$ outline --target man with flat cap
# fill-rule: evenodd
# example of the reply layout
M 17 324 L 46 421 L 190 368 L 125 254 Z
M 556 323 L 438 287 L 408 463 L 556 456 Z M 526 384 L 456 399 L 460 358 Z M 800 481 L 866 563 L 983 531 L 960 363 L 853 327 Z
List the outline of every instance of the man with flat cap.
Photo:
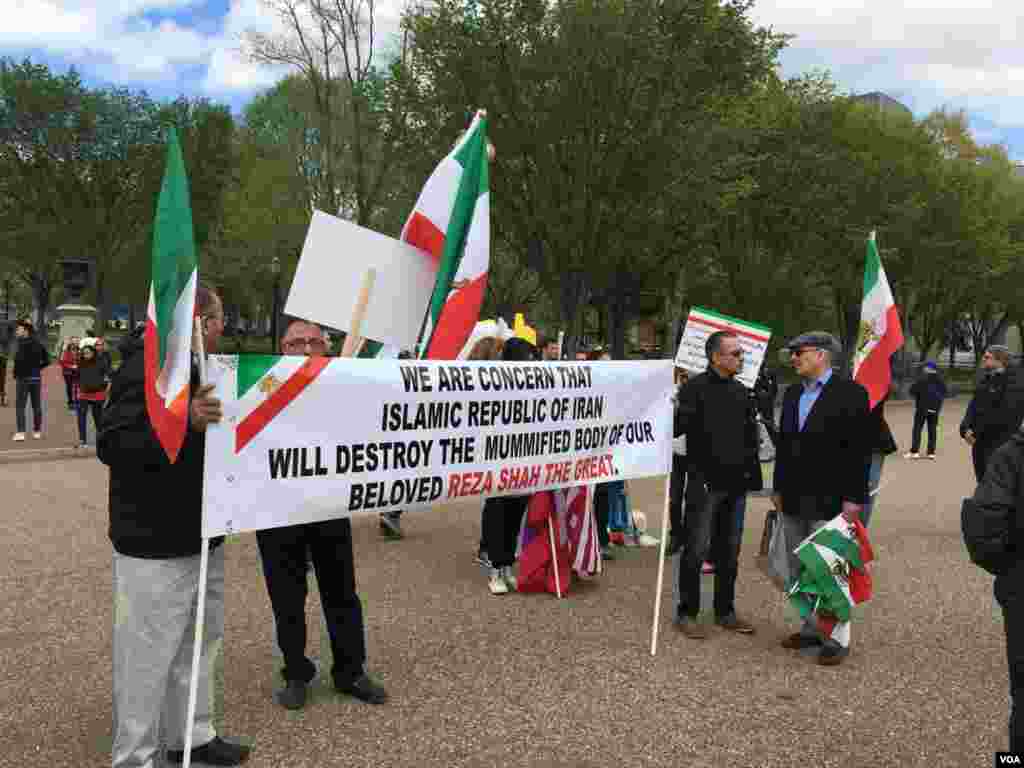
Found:
M 868 479 L 871 457 L 868 429 L 870 412 L 868 392 L 860 384 L 833 373 L 833 359 L 842 352 L 838 342 L 830 333 L 809 331 L 786 344 L 793 367 L 802 381 L 789 387 L 784 395 L 774 476 L 773 501 L 782 518 L 787 549 L 791 550 L 800 542 L 829 521 L 842 514 L 850 521 L 858 518 L 868 497 Z M 804 622 L 800 630 L 785 639 L 782 644 L 787 649 L 820 648 L 818 663 L 825 666 L 840 665 L 849 653 L 849 621 L 837 626 L 827 638 L 821 637 L 813 616 Z M 799 560 L 790 554 L 790 575 L 794 580 L 799 571 Z
M 1018 370 L 1010 368 L 1010 351 L 1006 346 L 993 345 L 988 347 L 981 359 L 981 367 L 984 373 L 960 426 L 961 437 L 971 446 L 973 463 L 977 482 L 981 482 L 990 459 L 996 450 L 1011 437 L 1021 424 L 1024 413 L 1024 393 Z

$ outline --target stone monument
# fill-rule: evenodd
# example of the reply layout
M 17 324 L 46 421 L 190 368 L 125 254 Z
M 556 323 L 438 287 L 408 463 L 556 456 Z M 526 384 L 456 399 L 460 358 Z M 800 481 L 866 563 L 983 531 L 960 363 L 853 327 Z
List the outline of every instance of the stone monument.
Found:
M 83 294 L 91 282 L 92 262 L 81 259 L 66 259 L 61 261 L 66 302 L 56 308 L 56 315 L 61 324 L 57 348 L 53 352 L 58 355 L 70 337 L 84 337 L 90 329 L 94 328 L 96 317 L 96 308 L 83 302 Z M 95 329 L 101 333 L 101 329 Z

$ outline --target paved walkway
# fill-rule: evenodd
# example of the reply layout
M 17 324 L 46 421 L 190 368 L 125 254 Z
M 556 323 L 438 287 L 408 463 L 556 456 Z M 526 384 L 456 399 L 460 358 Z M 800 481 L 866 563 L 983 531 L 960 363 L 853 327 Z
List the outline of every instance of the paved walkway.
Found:
M 656 659 L 648 655 L 657 551 L 632 549 L 608 567 L 600 582 L 583 586 L 562 602 L 544 595 L 492 597 L 471 557 L 479 535 L 479 505 L 465 503 L 407 516 L 408 539 L 399 543 L 379 540 L 374 519 L 360 518 L 355 526 L 358 577 L 365 606 L 371 666 L 392 693 L 392 703 L 375 709 L 335 696 L 321 678 L 305 711 L 289 714 L 271 702 L 278 680 L 272 621 L 253 534 L 237 536 L 227 543 L 228 608 L 223 677 L 224 733 L 254 741 L 253 768 L 528 766 L 842 766 L 846 768 L 904 766 L 989 766 L 1006 741 L 1007 673 L 1001 620 L 993 604 L 990 577 L 968 563 L 959 534 L 959 500 L 972 490 L 969 458 L 954 432 L 963 404 L 953 404 L 944 419 L 938 462 L 890 461 L 872 532 L 878 558 L 875 599 L 857 613 L 852 657 L 840 668 L 826 669 L 777 645 L 793 625 L 780 599 L 753 564 L 767 501 L 751 502 L 741 564 L 738 606 L 759 630 L 752 639 L 715 632 L 704 642 L 689 641 L 672 630 L 669 582 L 664 588 L 661 648 Z M 0 552 L 1 766 L 109 766 L 110 724 L 111 549 L 106 534 L 106 469 L 93 460 L 0 465 L 2 544 Z M 661 485 L 650 480 L 634 485 L 635 502 L 653 522 L 660 517 Z M 311 653 L 325 653 L 315 592 L 309 603 Z M 910 408 L 890 406 L 889 417 L 903 447 L 909 438 Z
M 43 437 L 39 440 L 33 439 L 31 432 L 33 415 L 30 401 L 25 408 L 26 421 L 29 431 L 24 442 L 14 443 L 11 439 L 16 430 L 15 383 L 11 375 L 12 367 L 9 363 L 7 371 L 7 407 L 0 409 L 0 464 L 30 460 L 85 457 L 94 455 L 94 449 L 82 450 L 76 448 L 79 444 L 76 413 L 68 409 L 65 386 L 59 365 L 53 364 L 44 370 L 42 390 L 43 416 Z M 90 416 L 88 427 L 88 442 L 90 446 L 95 446 L 95 429 Z

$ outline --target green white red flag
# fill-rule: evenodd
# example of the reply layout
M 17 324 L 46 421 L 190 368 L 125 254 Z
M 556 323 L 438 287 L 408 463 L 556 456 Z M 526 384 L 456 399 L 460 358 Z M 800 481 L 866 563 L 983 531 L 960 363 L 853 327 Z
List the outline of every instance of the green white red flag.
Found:
M 905 343 L 897 308 L 878 252 L 874 230 L 868 238 L 864 283 L 864 291 L 859 330 L 853 369 L 854 379 L 867 389 L 872 409 L 889 394 L 891 383 L 891 356 Z
M 176 130 L 169 130 L 165 173 L 159 197 L 154 225 L 151 284 L 144 339 L 145 380 L 147 410 L 153 430 L 171 462 L 176 460 L 187 430 L 191 371 L 191 351 L 198 273 L 187 177 Z
M 455 360 L 476 324 L 485 295 L 490 249 L 487 122 L 482 113 L 478 112 L 469 128 L 428 179 L 402 231 L 401 239 L 428 252 L 438 261 L 438 271 L 421 342 L 421 358 Z

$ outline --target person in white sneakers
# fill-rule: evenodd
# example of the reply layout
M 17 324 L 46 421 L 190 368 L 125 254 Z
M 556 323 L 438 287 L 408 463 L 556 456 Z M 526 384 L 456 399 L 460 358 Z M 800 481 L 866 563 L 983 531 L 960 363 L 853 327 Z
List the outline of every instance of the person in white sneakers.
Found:
M 26 404 L 31 399 L 33 414 L 33 438 L 42 439 L 41 373 L 50 363 L 49 355 L 43 345 L 34 337 L 34 325 L 29 320 L 22 320 L 17 323 L 16 334 L 18 344 L 14 364 L 14 376 L 16 383 L 16 417 L 17 431 L 13 437 L 13 441 L 24 441 L 26 434 Z
M 930 360 L 925 363 L 923 375 L 910 387 L 909 395 L 915 399 L 915 409 L 912 433 L 912 445 L 910 451 L 904 457 L 908 459 L 921 459 L 920 452 L 922 429 L 927 423 L 928 432 L 927 459 L 935 459 L 937 444 L 937 429 L 939 416 L 943 403 L 947 396 L 947 388 L 935 362 Z

